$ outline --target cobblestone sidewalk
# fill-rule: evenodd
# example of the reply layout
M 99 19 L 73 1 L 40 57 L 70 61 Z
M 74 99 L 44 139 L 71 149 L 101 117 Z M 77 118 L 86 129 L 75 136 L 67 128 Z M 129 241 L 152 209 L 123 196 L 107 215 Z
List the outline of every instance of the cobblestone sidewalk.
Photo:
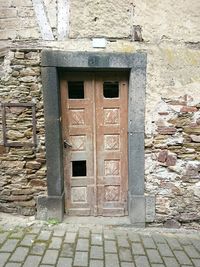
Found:
M 13 229 L 4 226 L 0 226 L 0 267 L 48 267 L 52 266 L 63 267 L 69 267 L 73 266 L 80 267 L 141 267 L 159 267 L 168 266 L 166 267 L 191 266 L 200 267 L 200 233 L 197 231 L 177 231 L 173 232 L 162 230 L 147 230 L 122 227 L 111 227 L 98 225 L 91 227 L 81 227 L 69 224 L 61 227 L 60 225 L 52 226 L 35 226 L 22 228 L 17 226 Z

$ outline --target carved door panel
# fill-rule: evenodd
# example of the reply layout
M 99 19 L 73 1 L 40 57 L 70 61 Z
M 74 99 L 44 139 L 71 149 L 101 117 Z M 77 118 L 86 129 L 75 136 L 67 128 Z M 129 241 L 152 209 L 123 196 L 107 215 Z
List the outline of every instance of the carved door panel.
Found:
M 70 73 L 62 75 L 61 80 L 62 125 L 64 146 L 64 168 L 66 199 L 65 206 L 67 214 L 76 215 L 92 215 L 115 216 L 122 216 L 127 214 L 127 190 L 128 174 L 127 151 L 127 95 L 128 89 L 127 78 L 125 74 L 117 73 L 112 74 L 94 73 L 89 73 Z

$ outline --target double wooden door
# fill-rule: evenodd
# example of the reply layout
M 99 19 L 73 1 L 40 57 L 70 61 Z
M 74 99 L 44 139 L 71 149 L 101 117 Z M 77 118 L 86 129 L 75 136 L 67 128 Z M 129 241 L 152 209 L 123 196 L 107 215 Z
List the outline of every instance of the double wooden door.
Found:
M 128 167 L 127 142 L 127 103 L 128 85 L 126 73 L 83 72 L 79 73 L 68 72 L 61 74 L 60 84 L 61 88 L 61 103 L 62 113 L 61 118 L 62 122 L 63 142 L 64 147 L 63 151 L 65 184 L 65 205 L 66 213 L 70 215 L 123 216 L 127 214 Z

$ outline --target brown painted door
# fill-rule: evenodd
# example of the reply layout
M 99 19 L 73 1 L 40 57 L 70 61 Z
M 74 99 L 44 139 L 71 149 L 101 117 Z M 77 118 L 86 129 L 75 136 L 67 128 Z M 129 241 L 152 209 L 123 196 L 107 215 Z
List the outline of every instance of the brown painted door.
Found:
M 63 131 L 64 153 L 64 168 L 66 199 L 65 203 L 66 213 L 72 215 L 91 215 L 114 216 L 122 216 L 127 214 L 128 163 L 127 150 L 127 98 L 128 90 L 127 75 L 122 73 L 93 73 L 84 72 L 80 73 L 62 73 L 61 78 L 62 126 Z

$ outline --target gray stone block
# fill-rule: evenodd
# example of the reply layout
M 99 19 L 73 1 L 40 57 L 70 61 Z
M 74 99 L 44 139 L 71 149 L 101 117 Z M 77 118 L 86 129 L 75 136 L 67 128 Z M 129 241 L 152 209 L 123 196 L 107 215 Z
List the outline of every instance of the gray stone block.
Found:
M 145 225 L 145 196 L 139 195 L 134 195 L 134 196 L 129 194 L 128 196 L 129 200 L 129 214 L 131 222 L 131 223 L 137 227 L 144 227 Z

